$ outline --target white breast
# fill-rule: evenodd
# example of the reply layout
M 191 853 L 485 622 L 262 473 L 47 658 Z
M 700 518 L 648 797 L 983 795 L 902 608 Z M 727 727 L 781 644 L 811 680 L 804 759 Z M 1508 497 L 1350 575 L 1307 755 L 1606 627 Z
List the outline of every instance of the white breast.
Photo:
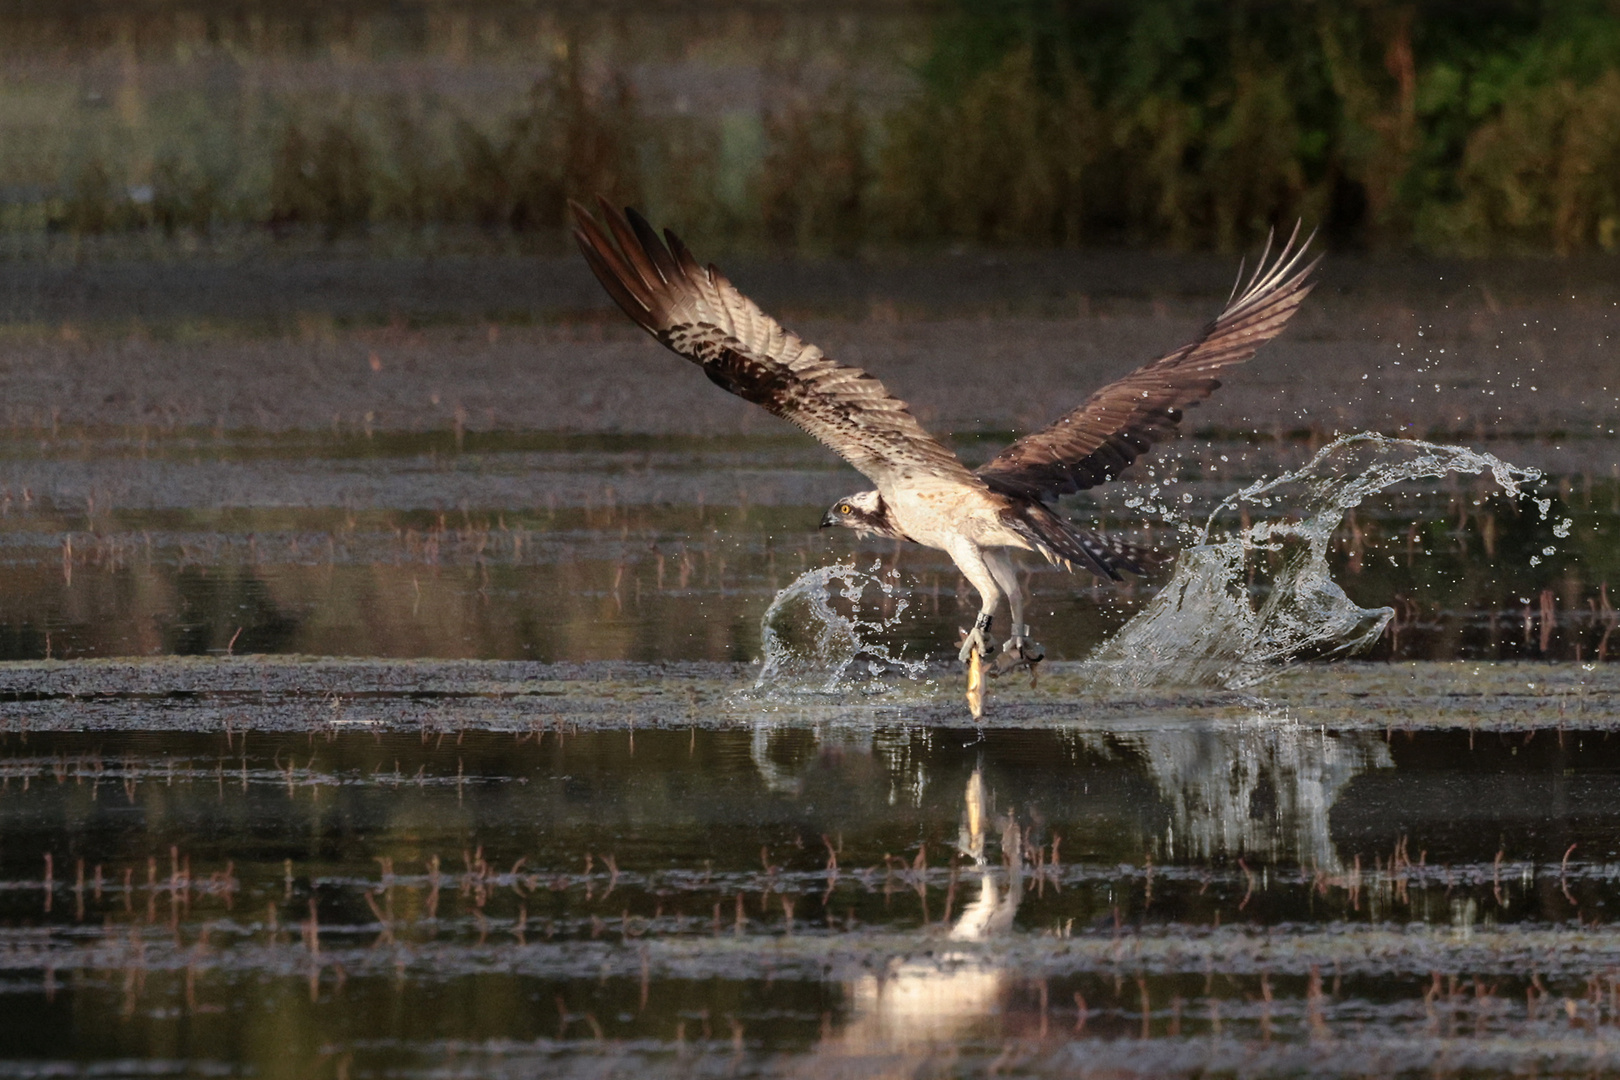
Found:
M 1020 538 L 1004 529 L 994 497 L 983 489 L 965 484 L 937 482 L 904 486 L 893 492 L 884 492 L 884 498 L 901 529 L 913 540 L 926 546 L 947 549 L 952 539 L 966 536 L 981 546 L 1026 546 Z

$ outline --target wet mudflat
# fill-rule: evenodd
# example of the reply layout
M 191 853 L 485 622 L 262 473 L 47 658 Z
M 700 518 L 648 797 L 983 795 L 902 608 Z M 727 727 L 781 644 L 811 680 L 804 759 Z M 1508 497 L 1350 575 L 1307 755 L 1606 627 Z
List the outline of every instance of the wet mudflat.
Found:
M 1163 692 L 1150 698 L 1099 692 L 1083 665 L 1054 670 L 1043 693 L 998 686 L 1000 719 L 979 734 L 935 700 L 955 692 L 898 686 L 884 705 L 813 696 L 761 699 L 749 666 L 687 665 L 662 674 L 635 665 L 344 662 L 288 659 L 24 664 L 5 667 L 0 743 L 0 1055 L 7 1075 L 206 1073 L 273 1075 L 886 1075 L 893 1070 L 1083 1074 L 1532 1071 L 1553 1076 L 1614 1067 L 1620 887 L 1620 679 L 1585 665 L 1355 664 L 1299 668 L 1258 693 Z

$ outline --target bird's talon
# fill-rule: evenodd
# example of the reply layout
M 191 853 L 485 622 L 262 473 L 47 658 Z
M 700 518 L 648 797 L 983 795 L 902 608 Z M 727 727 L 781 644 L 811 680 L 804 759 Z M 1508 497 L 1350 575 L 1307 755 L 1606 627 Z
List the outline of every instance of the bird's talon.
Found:
M 987 641 L 976 627 L 973 631 L 962 631 L 963 639 L 959 653 L 960 662 L 966 663 L 972 652 L 976 649 L 982 659 L 987 660 L 996 654 L 996 647 Z
M 991 621 L 990 616 L 979 616 L 971 630 L 961 630 L 963 637 L 959 653 L 959 661 L 967 663 L 971 654 L 976 648 L 982 660 L 988 660 L 996 654 L 997 648 L 986 636 L 990 629 Z
M 1044 659 L 1044 647 L 1027 639 L 1021 639 L 1015 644 L 1009 645 L 1008 650 L 1017 654 L 1021 662 L 1031 664 L 1039 662 Z
M 1000 654 L 990 672 L 997 676 L 1022 667 L 1027 667 L 1033 672 L 1034 666 L 1044 659 L 1044 650 L 1042 646 L 1028 639 L 1028 626 L 1016 626 L 1014 635 L 1003 646 Z

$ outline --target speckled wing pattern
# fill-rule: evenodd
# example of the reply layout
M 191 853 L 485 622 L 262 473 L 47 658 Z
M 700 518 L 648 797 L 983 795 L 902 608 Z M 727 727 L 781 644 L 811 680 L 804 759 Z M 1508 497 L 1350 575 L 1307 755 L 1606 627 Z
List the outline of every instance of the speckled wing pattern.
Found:
M 604 200 L 600 201 L 606 232 L 582 205 L 571 203 L 577 224 L 575 234 L 587 262 L 608 293 L 632 319 L 668 348 L 700 365 L 709 379 L 724 389 L 793 423 L 839 454 L 881 488 L 901 482 L 913 484 L 944 480 L 983 490 L 983 483 L 918 423 L 904 403 L 864 370 L 835 362 L 772 319 L 731 284 L 715 266 L 700 267 L 682 242 L 666 229 L 663 240 L 634 209 L 621 213 Z
M 1226 307 L 1194 342 L 1163 356 L 1093 394 L 1086 402 L 1048 427 L 1018 440 L 976 471 L 994 492 L 1041 501 L 1091 488 L 1114 478 L 1152 445 L 1173 435 L 1186 407 L 1199 403 L 1221 385 L 1214 374 L 1250 358 L 1260 346 L 1278 334 L 1315 284 L 1309 278 L 1320 259 L 1300 267 L 1312 237 L 1296 247 L 1299 226 L 1269 265 L 1270 242 L 1245 288 L 1235 287 Z

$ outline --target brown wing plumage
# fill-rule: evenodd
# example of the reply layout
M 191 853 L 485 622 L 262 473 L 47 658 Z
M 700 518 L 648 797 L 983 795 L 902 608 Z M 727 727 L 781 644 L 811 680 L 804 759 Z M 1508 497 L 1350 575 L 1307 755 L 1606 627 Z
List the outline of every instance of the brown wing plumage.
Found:
M 682 242 L 667 230 L 663 240 L 634 209 L 622 214 L 604 200 L 599 200 L 607 231 L 579 204 L 571 203 L 577 222 L 576 237 L 590 268 L 621 308 L 663 345 L 700 365 L 715 384 L 788 420 L 828 446 L 881 487 L 900 480 L 947 479 L 979 487 L 982 483 L 946 448 L 921 427 L 904 402 L 890 394 L 880 381 L 860 368 L 837 363 L 778 324 L 738 290 L 714 266 L 700 267 Z
M 976 471 L 995 492 L 1033 499 L 1049 499 L 1087 489 L 1114 478 L 1154 444 L 1173 435 L 1185 409 L 1207 398 L 1220 385 L 1214 374 L 1250 358 L 1260 346 L 1278 334 L 1315 284 L 1308 279 L 1320 259 L 1299 268 L 1312 238 L 1295 248 L 1299 227 L 1268 266 L 1269 247 L 1240 295 L 1236 288 L 1225 309 L 1195 341 L 1158 359 L 1093 394 L 1086 402 L 1044 430 L 1022 437 Z

